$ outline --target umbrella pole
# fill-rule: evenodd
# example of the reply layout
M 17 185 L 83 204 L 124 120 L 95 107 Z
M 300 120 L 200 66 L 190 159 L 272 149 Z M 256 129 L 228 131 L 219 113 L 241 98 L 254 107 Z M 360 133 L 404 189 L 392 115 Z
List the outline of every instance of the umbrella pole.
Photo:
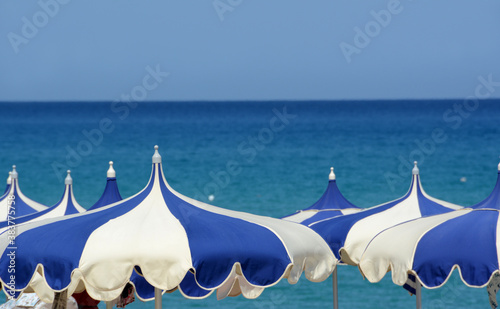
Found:
M 65 290 L 61 292 L 55 292 L 54 296 L 54 300 L 52 304 L 52 309 L 66 309 L 67 307 L 67 301 L 68 297 L 67 294 L 67 290 Z
M 156 288 L 154 289 L 155 301 L 155 309 L 162 309 L 162 294 L 160 289 Z
M 416 307 L 417 309 L 421 309 L 422 308 L 421 293 L 421 285 L 418 279 L 416 281 L 417 285 L 416 283 Z
M 106 304 L 106 309 L 112 309 L 113 307 L 113 305 L 111 301 L 107 301 Z
M 333 289 L 333 297 L 334 309 L 338 309 L 338 288 L 337 273 L 337 269 L 338 265 L 337 265 L 334 270 L 332 274 L 332 278 L 333 284 L 332 283 Z

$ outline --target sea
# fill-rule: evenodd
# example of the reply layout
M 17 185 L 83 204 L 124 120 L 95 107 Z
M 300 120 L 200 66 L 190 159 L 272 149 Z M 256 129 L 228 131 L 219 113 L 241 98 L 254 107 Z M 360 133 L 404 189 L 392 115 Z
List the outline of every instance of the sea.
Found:
M 159 147 L 166 179 L 175 190 L 183 194 L 220 207 L 279 218 L 312 205 L 326 189 L 330 167 L 334 167 L 338 186 L 345 197 L 355 205 L 366 208 L 404 196 L 410 186 L 412 163 L 418 161 L 423 189 L 433 197 L 464 206 L 474 205 L 487 197 L 495 185 L 500 152 L 500 100 L 464 100 L 326 101 L 210 102 L 72 102 L 0 103 L 0 186 L 13 165 L 17 165 L 21 190 L 26 196 L 48 206 L 54 205 L 63 196 L 65 171 L 71 170 L 76 200 L 85 208 L 92 206 L 100 197 L 105 186 L 108 162 L 113 161 L 120 193 L 125 198 L 138 192 L 148 183 L 155 144 Z M 217 300 L 215 294 L 203 300 L 190 300 L 175 292 L 163 295 L 163 308 L 333 308 L 332 277 L 320 283 L 311 283 L 303 276 L 297 284 L 291 285 L 285 280 L 265 290 L 259 298 L 250 301 L 242 296 Z M 415 308 L 415 299 L 402 288 L 393 284 L 389 273 L 378 283 L 371 283 L 362 276 L 356 267 L 338 266 L 339 308 Z M 490 308 L 486 288 L 472 288 L 465 286 L 456 270 L 448 282 L 440 289 L 422 290 L 423 308 Z M 128 309 L 154 308 L 154 303 L 136 300 Z M 5 300 L 3 293 L 0 302 Z

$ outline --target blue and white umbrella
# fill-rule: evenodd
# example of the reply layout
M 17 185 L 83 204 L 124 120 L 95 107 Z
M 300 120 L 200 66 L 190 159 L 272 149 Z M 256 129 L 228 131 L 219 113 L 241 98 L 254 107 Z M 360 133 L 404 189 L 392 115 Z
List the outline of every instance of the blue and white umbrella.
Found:
M 485 287 L 495 275 L 500 272 L 500 256 L 499 252 L 500 244 L 500 229 L 499 225 L 500 215 L 500 164 L 496 185 L 491 194 L 485 200 L 471 207 L 452 212 L 410 221 L 383 231 L 373 239 L 367 247 L 361 259 L 359 266 L 361 271 L 370 282 L 379 282 L 388 270 L 392 271 L 392 279 L 395 284 L 402 285 L 406 283 L 408 274 L 413 274 L 425 288 L 438 288 L 446 283 L 454 269 L 458 269 L 461 278 L 466 285 L 472 287 Z
M 326 219 L 358 212 L 362 210 L 362 209 L 349 202 L 341 193 L 336 183 L 336 178 L 333 167 L 330 167 L 329 182 L 326 190 L 319 200 L 311 206 L 303 210 L 301 210 L 291 215 L 283 217 L 282 219 L 303 224 L 306 225 Z M 332 275 L 334 308 L 338 308 L 338 292 L 337 269 L 336 267 Z
M 15 218 L 29 214 L 47 209 L 48 207 L 34 201 L 26 197 L 21 191 L 19 185 L 18 179 L 18 175 L 15 164 L 11 173 L 10 172 L 11 181 L 11 185 L 8 192 L 5 193 L 0 199 L 0 221 L 5 221 L 9 218 Z
M 336 183 L 336 177 L 334 173 L 333 167 L 330 167 L 329 182 L 326 190 L 319 200 L 309 207 L 298 211 L 294 214 L 283 217 L 282 219 L 307 225 L 329 218 L 358 212 L 362 209 L 349 202 L 341 193 Z
M 18 226 L 15 241 L 16 276 L 14 285 L 9 284 L 9 237 L 5 233 L 0 236 L 0 279 L 7 288 L 22 291 L 28 287 L 35 272 L 40 273 L 49 289 L 55 292 L 67 290 L 69 295 L 80 285 L 84 285 L 89 295 L 95 299 L 107 301 L 115 299 L 122 291 L 135 269 L 155 288 L 168 291 L 177 288 L 188 272 L 192 272 L 197 284 L 204 289 L 211 290 L 224 288 L 228 296 L 240 293 L 249 298 L 257 297 L 263 288 L 276 284 L 281 278 L 287 278 L 290 283 L 296 283 L 303 272 L 310 281 L 324 281 L 333 270 L 336 261 L 327 244 L 315 233 L 304 226 L 282 220 L 222 209 L 186 197 L 173 190 L 164 179 L 160 156 L 156 149 L 150 181 L 142 191 L 132 197 L 94 211 L 31 223 Z
M 325 219 L 308 225 L 308 226 L 322 236 L 328 243 L 337 258 L 341 257 L 341 262 L 353 265 L 357 265 L 365 248 L 373 237 L 385 229 L 403 222 L 426 216 L 434 215 L 449 212 L 462 207 L 433 198 L 426 194 L 421 185 L 417 163 L 415 161 L 415 166 L 412 171 L 412 181 L 408 193 L 399 199 L 352 214 Z

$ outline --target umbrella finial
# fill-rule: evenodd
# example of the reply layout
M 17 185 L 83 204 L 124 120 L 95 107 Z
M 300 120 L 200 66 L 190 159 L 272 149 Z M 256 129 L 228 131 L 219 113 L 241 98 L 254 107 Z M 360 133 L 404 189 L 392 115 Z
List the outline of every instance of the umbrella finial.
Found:
M 107 177 L 110 178 L 114 178 L 116 177 L 116 173 L 113 167 L 113 161 L 109 161 L 109 168 L 107 172 Z
M 67 177 L 65 179 L 65 185 L 72 185 L 73 183 L 73 181 L 71 175 L 70 176 L 71 171 L 69 170 L 67 170 Z
M 9 175 L 7 179 L 7 185 L 10 185 L 12 182 L 12 172 L 9 172 Z
M 13 165 L 12 168 L 13 169 L 11 173 L 11 177 L 12 181 L 14 179 L 18 179 L 18 174 L 16 170 L 16 165 Z
M 412 171 L 413 176 L 414 175 L 418 175 L 419 174 L 419 170 L 417 166 L 417 161 L 414 161 L 414 167 Z
M 329 180 L 335 180 L 336 178 L 335 174 L 334 173 L 334 169 L 332 166 L 330 169 Z
M 158 148 L 160 148 L 156 145 L 154 146 L 155 152 L 153 156 L 152 161 L 153 164 L 160 163 L 161 163 L 161 157 L 158 151 Z

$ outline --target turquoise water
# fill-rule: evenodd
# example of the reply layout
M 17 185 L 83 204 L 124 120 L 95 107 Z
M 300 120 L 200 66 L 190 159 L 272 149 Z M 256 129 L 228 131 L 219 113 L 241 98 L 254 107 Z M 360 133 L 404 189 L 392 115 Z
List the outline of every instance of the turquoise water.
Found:
M 153 145 L 159 145 L 167 180 L 174 189 L 186 195 L 208 202 L 208 195 L 214 195 L 213 204 L 221 207 L 275 217 L 280 217 L 309 206 L 319 198 L 325 189 L 330 166 L 334 166 L 339 188 L 350 201 L 361 207 L 368 207 L 401 197 L 407 191 L 410 181 L 411 162 L 418 159 L 423 187 L 431 196 L 465 206 L 477 203 L 488 195 L 495 184 L 500 152 L 500 106 L 498 101 L 482 101 L 476 106 L 465 106 L 463 101 L 349 102 L 274 102 L 153 103 L 0 103 L 0 177 L 6 178 L 12 164 L 16 164 L 23 194 L 46 205 L 54 205 L 63 194 L 65 170 L 71 168 L 76 200 L 86 209 L 99 199 L 105 184 L 108 161 L 114 160 L 121 195 L 125 198 L 136 193 L 146 185 L 150 174 Z M 268 289 L 255 301 L 239 297 L 217 301 L 215 295 L 203 300 L 186 300 L 177 292 L 163 296 L 164 307 L 173 308 L 217 307 L 224 308 L 271 308 L 332 307 L 331 278 L 321 283 L 311 283 L 304 278 L 293 286 L 285 282 Z M 355 267 L 344 266 L 339 269 L 340 308 L 412 308 L 415 301 L 405 290 L 392 284 L 389 273 L 378 285 L 363 279 Z M 485 308 L 489 307 L 486 290 L 465 287 L 456 273 L 442 289 L 423 291 L 424 308 Z M 153 302 L 143 303 L 137 301 L 126 308 L 153 308 Z

